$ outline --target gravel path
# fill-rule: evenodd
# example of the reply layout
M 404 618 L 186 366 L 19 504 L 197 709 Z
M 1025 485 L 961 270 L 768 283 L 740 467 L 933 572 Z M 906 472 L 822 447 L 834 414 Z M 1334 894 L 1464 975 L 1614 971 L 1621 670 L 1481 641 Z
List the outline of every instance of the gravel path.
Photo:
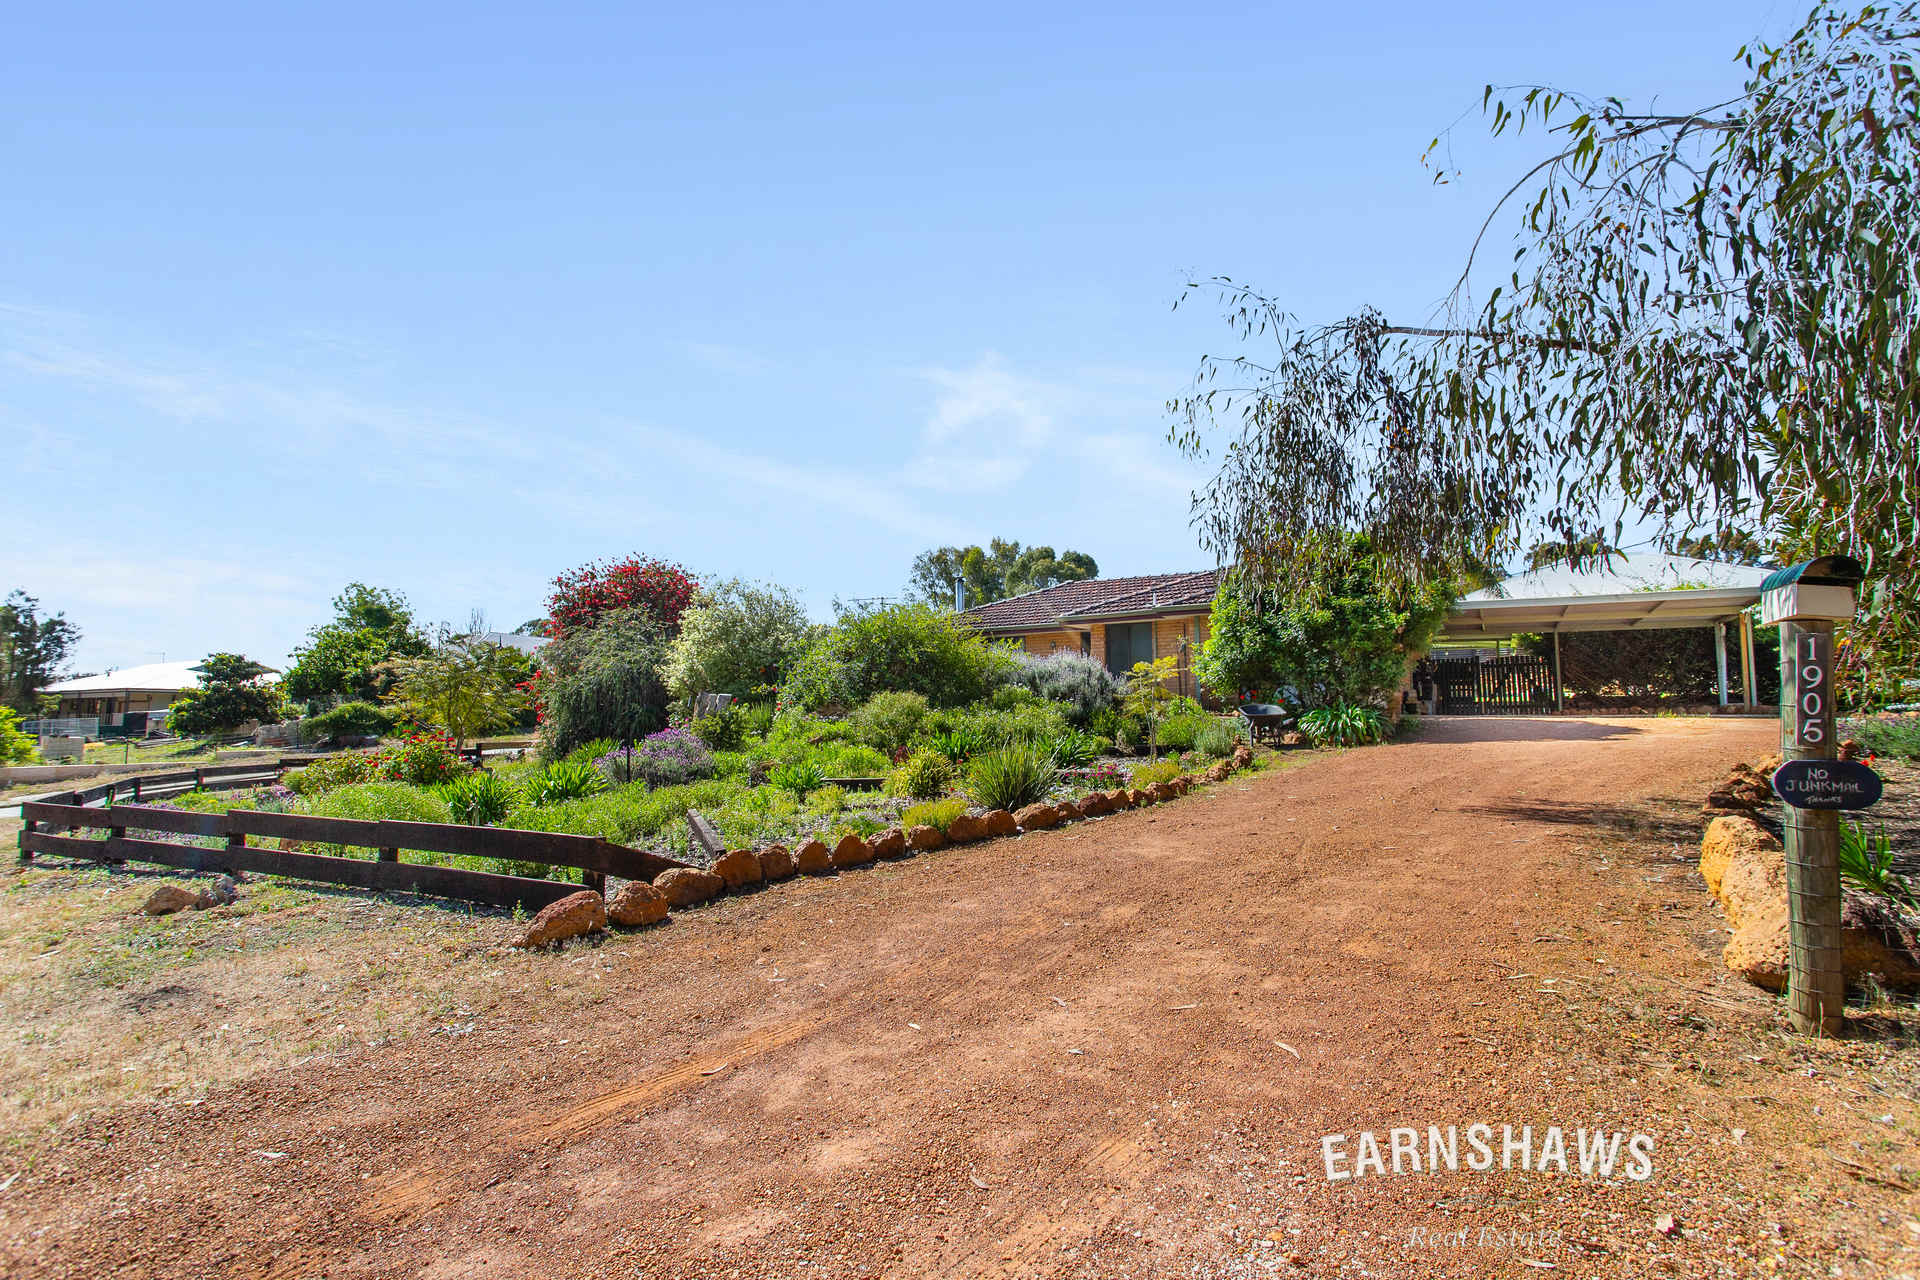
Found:
M 1864 1015 L 1859 1040 L 1821 1047 L 1782 1034 L 1777 1002 L 1736 982 L 1717 964 L 1724 933 L 1693 868 L 1699 799 L 1732 761 L 1765 755 L 1776 735 L 1768 722 L 1645 718 L 1614 721 L 1432 721 L 1415 741 L 1323 757 L 1151 810 L 765 890 L 677 917 L 663 929 L 549 956 L 553 986 L 461 1037 L 421 1035 L 232 1086 L 198 1106 L 149 1106 L 75 1124 L 0 1195 L 0 1236 L 9 1275 L 562 1277 L 1387 1276 L 1866 1274 L 1913 1268 L 1914 1048 L 1904 1014 Z M 1475 1124 L 1605 1129 L 1650 1135 L 1653 1175 L 1644 1181 L 1513 1170 L 1327 1179 L 1321 1137 L 1345 1133 L 1349 1169 L 1362 1130 Z M 555 993 L 589 981 L 606 996 L 584 1007 Z

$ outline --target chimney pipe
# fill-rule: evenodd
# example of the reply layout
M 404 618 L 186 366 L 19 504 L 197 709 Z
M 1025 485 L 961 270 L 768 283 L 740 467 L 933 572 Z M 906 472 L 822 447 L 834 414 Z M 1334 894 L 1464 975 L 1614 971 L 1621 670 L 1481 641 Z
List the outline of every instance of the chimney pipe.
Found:
M 954 591 L 954 611 L 959 612 L 964 612 L 966 607 L 965 599 L 966 599 L 965 585 L 963 580 L 956 580 Z

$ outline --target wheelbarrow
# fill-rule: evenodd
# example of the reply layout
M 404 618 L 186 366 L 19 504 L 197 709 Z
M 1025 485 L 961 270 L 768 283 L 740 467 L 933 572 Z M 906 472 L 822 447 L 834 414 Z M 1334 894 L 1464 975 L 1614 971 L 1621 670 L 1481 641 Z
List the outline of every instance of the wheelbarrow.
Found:
M 1263 742 L 1273 745 L 1279 745 L 1283 734 L 1293 727 L 1294 714 L 1280 705 L 1263 703 L 1244 703 L 1237 708 L 1238 714 L 1246 721 L 1249 740 L 1256 745 Z

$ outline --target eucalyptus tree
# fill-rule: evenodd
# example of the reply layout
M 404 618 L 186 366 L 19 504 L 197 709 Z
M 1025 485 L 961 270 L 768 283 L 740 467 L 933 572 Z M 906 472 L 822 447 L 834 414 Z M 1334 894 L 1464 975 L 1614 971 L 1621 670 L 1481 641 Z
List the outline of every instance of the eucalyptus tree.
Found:
M 1914 67 L 1920 20 L 1913 3 L 1845 12 L 1823 3 L 1783 42 L 1741 48 L 1741 91 L 1691 112 L 1653 112 L 1544 87 L 1485 91 L 1482 103 L 1493 133 L 1543 136 L 1551 142 L 1490 210 L 1439 313 L 1417 324 L 1370 309 L 1331 322 L 1301 323 L 1280 300 L 1227 277 L 1192 283 L 1183 299 L 1217 297 L 1242 350 L 1203 359 L 1192 388 L 1171 403 L 1173 444 L 1217 468 L 1194 498 L 1194 521 L 1204 543 L 1259 584 L 1307 590 L 1350 532 L 1362 532 L 1383 570 L 1411 582 L 1453 577 L 1462 565 L 1498 562 L 1547 537 L 1578 564 L 1621 542 L 1629 524 L 1652 523 L 1665 537 L 1733 541 L 1756 530 L 1787 553 L 1846 553 L 1865 561 L 1870 577 L 1851 646 L 1855 661 L 1909 667 L 1920 644 L 1920 433 L 1916 311 L 1920 311 L 1920 93 Z M 1512 261 L 1490 273 L 1477 269 L 1502 224 L 1513 229 Z

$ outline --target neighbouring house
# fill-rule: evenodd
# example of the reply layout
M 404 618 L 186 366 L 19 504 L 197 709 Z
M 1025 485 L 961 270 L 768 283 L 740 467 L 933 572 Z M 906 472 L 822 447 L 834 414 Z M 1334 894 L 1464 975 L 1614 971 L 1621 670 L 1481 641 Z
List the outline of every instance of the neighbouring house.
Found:
M 549 642 L 548 637 L 528 635 L 516 632 L 485 631 L 469 633 L 459 638 L 469 643 L 490 645 L 501 648 L 513 648 L 530 657 L 534 655 Z
M 961 617 L 992 639 L 1018 641 L 1027 653 L 1040 656 L 1059 651 L 1075 651 L 1092 656 L 1116 674 L 1125 674 L 1134 663 L 1172 655 L 1180 660 L 1171 686 L 1181 695 L 1201 696 L 1191 670 L 1191 658 L 1208 635 L 1211 604 L 1218 586 L 1220 570 L 1189 572 L 1067 582 L 964 610 Z
M 131 666 L 103 674 L 55 682 L 42 687 L 38 692 L 58 697 L 58 707 L 50 715 L 56 719 L 97 719 L 101 728 L 140 733 L 163 727 L 166 710 L 183 692 L 200 688 L 202 661 L 177 661 Z

